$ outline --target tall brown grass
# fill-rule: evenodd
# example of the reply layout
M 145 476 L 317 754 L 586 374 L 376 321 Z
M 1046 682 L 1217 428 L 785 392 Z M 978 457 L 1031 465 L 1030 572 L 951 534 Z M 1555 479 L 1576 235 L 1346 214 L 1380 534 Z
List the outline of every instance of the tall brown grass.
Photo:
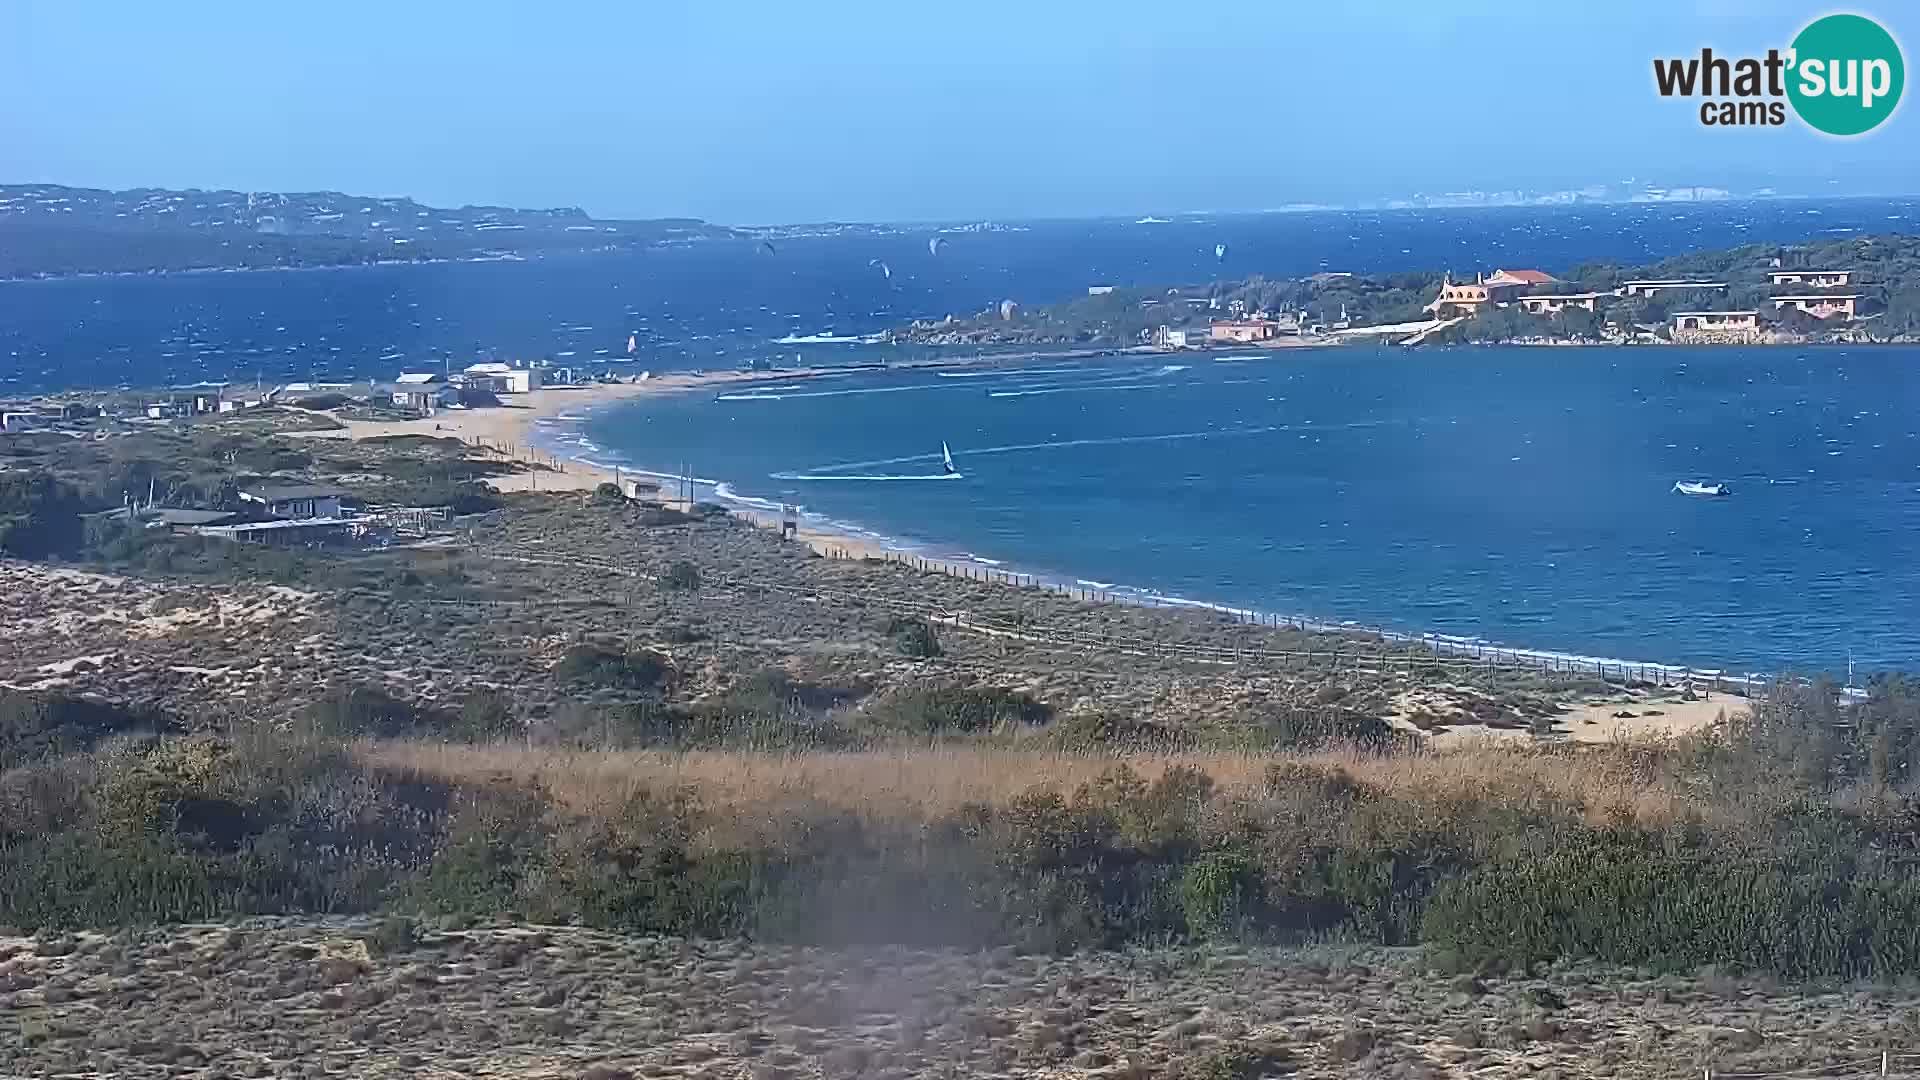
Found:
M 1287 765 L 1339 770 L 1381 796 L 1431 807 L 1437 812 L 1492 805 L 1521 812 L 1569 812 L 1595 825 L 1611 823 L 1663 827 L 1709 813 L 1661 763 L 1662 743 L 1626 742 L 1577 748 L 1542 748 L 1490 741 L 1437 751 L 1382 753 L 1349 746 L 1289 753 L 1188 752 L 1158 753 L 1099 753 L 962 745 L 837 752 L 574 750 L 407 740 L 358 742 L 354 752 L 366 765 L 464 784 L 497 780 L 539 784 L 569 810 L 590 815 L 610 812 L 641 791 L 687 790 L 717 815 L 751 821 L 803 804 L 834 809 L 874 823 L 924 823 L 946 818 L 969 804 L 1001 805 L 1036 788 L 1069 793 L 1123 764 L 1150 783 L 1173 768 L 1189 767 L 1205 773 L 1223 794 L 1257 795 L 1268 791 L 1270 768 Z

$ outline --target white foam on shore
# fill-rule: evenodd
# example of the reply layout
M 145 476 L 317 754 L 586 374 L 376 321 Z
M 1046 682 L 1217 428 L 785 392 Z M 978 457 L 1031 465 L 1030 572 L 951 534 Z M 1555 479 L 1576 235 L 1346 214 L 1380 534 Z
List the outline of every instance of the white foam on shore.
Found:
M 1084 372 L 1087 368 L 1033 368 L 1029 369 L 1004 369 L 958 372 L 935 372 L 939 378 L 957 379 L 1033 376 L 1063 374 L 1074 374 Z

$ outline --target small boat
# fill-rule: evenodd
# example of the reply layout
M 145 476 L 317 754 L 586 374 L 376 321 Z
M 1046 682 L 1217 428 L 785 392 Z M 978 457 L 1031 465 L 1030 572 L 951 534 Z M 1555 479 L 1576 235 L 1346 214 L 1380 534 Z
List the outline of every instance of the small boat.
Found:
M 1704 497 L 1721 497 L 1730 494 L 1730 490 L 1728 486 L 1722 483 L 1709 483 L 1702 481 L 1681 481 L 1674 484 L 1673 492 L 1689 496 Z
M 943 440 L 942 447 L 942 455 L 943 473 L 947 475 L 957 475 L 958 472 L 947 444 Z

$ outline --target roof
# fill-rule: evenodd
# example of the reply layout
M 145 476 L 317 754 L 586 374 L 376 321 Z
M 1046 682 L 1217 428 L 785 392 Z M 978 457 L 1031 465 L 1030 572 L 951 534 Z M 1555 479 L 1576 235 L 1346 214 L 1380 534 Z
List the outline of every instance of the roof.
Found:
M 241 493 L 245 498 L 267 503 L 300 500 L 344 497 L 350 493 L 341 488 L 325 485 L 286 485 L 282 486 L 267 486 L 245 489 Z
M 444 377 L 438 373 L 403 373 L 396 379 L 396 383 L 408 385 L 424 385 L 444 381 Z
M 296 529 L 349 528 L 358 523 L 350 519 L 330 518 L 290 519 L 203 526 L 199 530 L 204 533 L 242 533 Z
M 1520 297 L 1520 301 L 1535 300 L 1574 300 L 1595 299 L 1614 295 L 1610 293 L 1594 292 L 1583 292 L 1581 293 L 1542 294 L 1534 294 Z
M 1860 298 L 1861 294 L 1853 293 L 1814 293 L 1812 294 L 1783 294 L 1770 297 L 1772 301 L 1818 301 L 1855 300 Z
M 227 521 L 237 516 L 234 512 L 224 511 L 169 507 L 150 507 L 134 510 L 126 506 L 122 506 L 82 516 L 95 520 L 122 520 L 129 519 L 149 524 L 186 525 L 206 525 Z
M 1758 316 L 1758 310 L 1739 310 L 1721 311 L 1709 310 L 1707 311 L 1679 311 L 1670 313 L 1672 317 L 1693 316 L 1701 317 L 1708 316 Z
M 467 374 L 503 375 L 518 370 L 508 364 L 497 362 L 486 362 L 470 365 L 464 370 Z
M 1502 278 L 1527 284 L 1533 284 L 1537 285 L 1554 283 L 1559 280 L 1551 275 L 1539 270 L 1531 269 L 1513 270 L 1499 269 L 1491 276 L 1496 279 Z
M 1854 271 L 1841 269 L 1831 270 L 1799 269 L 1776 269 L 1768 271 L 1769 277 L 1798 276 L 1821 276 L 1850 275 Z
M 1633 279 L 1622 282 L 1623 286 L 1642 285 L 1649 285 L 1685 287 L 1725 287 L 1725 282 L 1706 280 L 1682 279 Z

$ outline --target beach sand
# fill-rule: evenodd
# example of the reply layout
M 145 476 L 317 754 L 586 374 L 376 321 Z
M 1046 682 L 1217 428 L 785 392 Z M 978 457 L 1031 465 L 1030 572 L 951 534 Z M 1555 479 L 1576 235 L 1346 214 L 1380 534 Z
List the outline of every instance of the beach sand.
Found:
M 591 492 L 603 483 L 660 475 L 643 470 L 605 467 L 555 454 L 537 444 L 537 422 L 563 416 L 582 417 L 614 403 L 656 395 L 846 374 L 846 368 L 804 368 L 771 372 L 735 371 L 661 374 L 642 381 L 548 388 L 504 398 L 502 406 L 446 411 L 431 419 L 396 421 L 342 420 L 343 429 L 289 433 L 316 437 L 361 439 L 407 434 L 457 438 L 493 455 L 542 467 L 486 480 L 496 491 Z M 1602 700 L 1585 703 L 1556 721 L 1563 734 L 1575 742 L 1605 741 L 1615 737 L 1675 736 L 1709 726 L 1722 713 L 1744 712 L 1744 699 L 1716 693 L 1712 700 L 1689 702 L 1666 699 L 1655 702 Z M 902 554 L 876 538 L 800 516 L 795 521 L 795 538 L 823 556 L 846 559 L 882 559 Z M 962 576 L 974 576 L 983 569 L 972 561 L 913 553 L 927 568 Z M 730 505 L 728 512 L 763 529 L 780 530 L 784 520 L 780 511 Z M 1436 738 L 1436 743 L 1486 736 L 1501 738 L 1524 733 L 1460 723 Z M 1009 357 L 982 356 L 925 364 L 896 365 L 900 368 L 988 366 L 1007 361 Z M 659 495 L 666 505 L 690 511 L 667 483 Z M 1644 716 L 1636 706 L 1657 704 L 1655 716 Z M 1630 719 L 1611 715 L 1631 708 L 1637 715 Z
M 744 383 L 810 378 L 842 373 L 828 369 L 792 369 L 773 374 L 762 372 L 721 372 L 659 375 L 642 381 L 545 388 L 530 393 L 503 397 L 501 406 L 443 411 L 433 418 L 395 421 L 341 420 L 343 428 L 299 434 L 307 437 L 361 439 L 399 435 L 419 435 L 458 439 L 491 454 L 541 467 L 488 479 L 495 491 L 586 492 L 603 484 L 652 474 L 641 470 L 606 467 L 558 455 L 538 445 L 538 422 L 563 416 L 577 417 L 619 402 L 663 394 L 700 391 Z M 800 520 L 795 537 L 824 555 L 849 558 L 880 557 L 886 549 L 870 538 Z M 734 515 L 764 528 L 780 529 L 779 513 L 733 507 Z M 677 502 L 669 484 L 660 496 L 670 507 Z
M 1677 693 L 1664 692 L 1650 695 L 1615 694 L 1574 703 L 1553 720 L 1556 736 L 1575 743 L 1602 743 L 1614 741 L 1670 738 L 1702 731 L 1724 717 L 1730 719 L 1749 711 L 1747 699 L 1731 693 L 1712 693 L 1687 702 Z M 1429 737 L 1430 746 L 1445 747 L 1483 740 L 1533 740 L 1538 737 L 1525 727 L 1495 727 L 1479 724 L 1452 724 Z

